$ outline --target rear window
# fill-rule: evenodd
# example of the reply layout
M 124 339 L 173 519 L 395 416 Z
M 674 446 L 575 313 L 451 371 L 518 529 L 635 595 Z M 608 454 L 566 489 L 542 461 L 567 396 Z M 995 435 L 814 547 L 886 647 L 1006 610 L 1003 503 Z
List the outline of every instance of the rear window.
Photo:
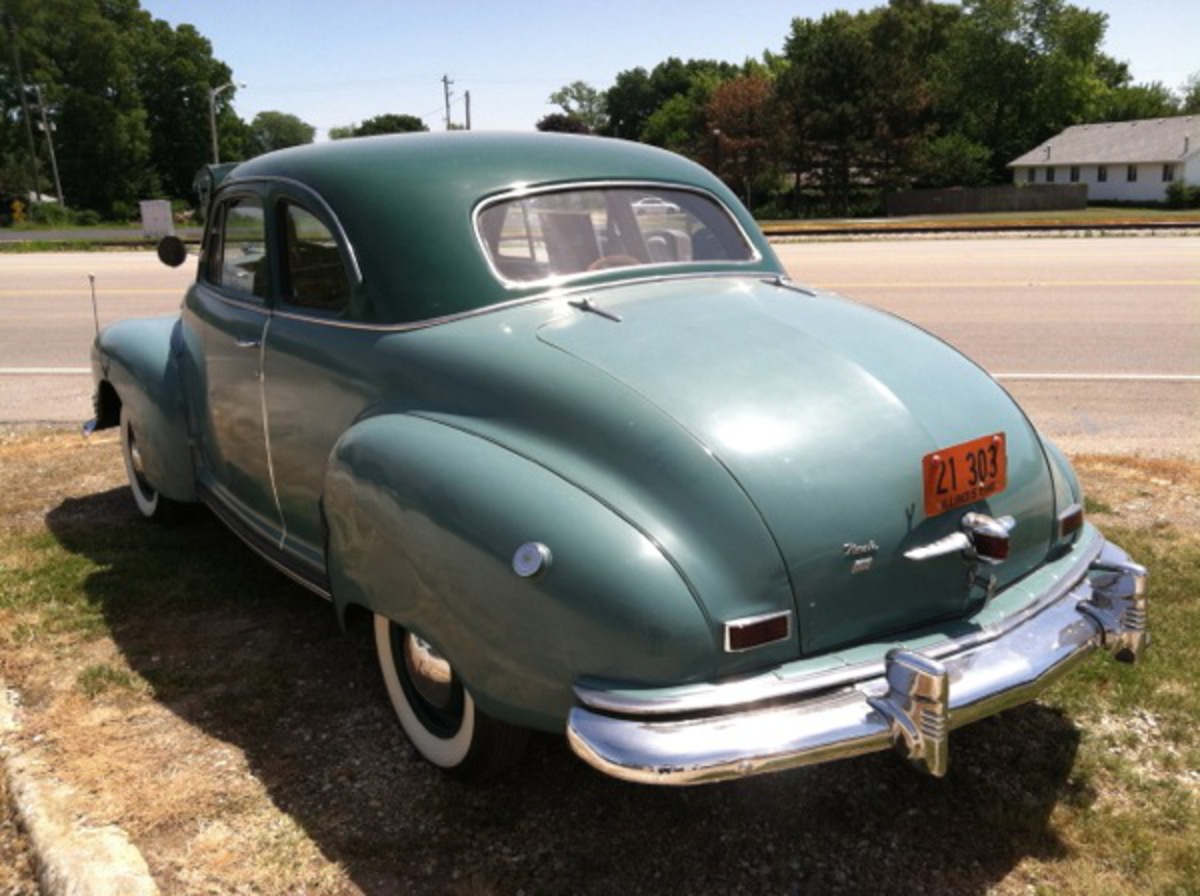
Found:
M 505 282 L 524 284 L 615 268 L 719 262 L 748 262 L 756 260 L 755 251 L 729 212 L 711 196 L 685 190 L 624 186 L 596 188 L 574 188 L 502 199 L 485 207 L 477 217 L 478 232 L 494 269 Z

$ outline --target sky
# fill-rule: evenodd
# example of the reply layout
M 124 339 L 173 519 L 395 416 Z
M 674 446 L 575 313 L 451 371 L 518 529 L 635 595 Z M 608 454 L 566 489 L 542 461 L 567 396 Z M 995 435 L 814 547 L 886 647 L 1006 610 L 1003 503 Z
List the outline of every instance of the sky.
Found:
M 528 0 L 471 2 L 460 0 L 141 0 L 142 8 L 174 25 L 190 23 L 212 42 L 214 56 L 229 65 L 240 87 L 234 95 L 233 107 L 247 122 L 264 109 L 288 112 L 317 127 L 320 140 L 331 127 L 349 125 L 386 112 L 418 115 L 433 131 L 446 127 L 442 77 L 451 79 L 451 120 L 464 124 L 468 91 L 472 126 L 476 129 L 532 130 L 537 119 L 558 109 L 547 99 L 553 91 L 578 79 L 605 90 L 620 71 L 641 66 L 648 70 L 668 57 L 717 59 L 737 63 L 781 50 L 794 17 L 817 18 L 836 9 L 861 10 L 885 3 L 826 0 Z M 1200 0 L 1073 0 L 1078 5 L 1108 14 L 1105 53 L 1128 63 L 1136 82 L 1160 81 L 1175 90 L 1200 68 Z

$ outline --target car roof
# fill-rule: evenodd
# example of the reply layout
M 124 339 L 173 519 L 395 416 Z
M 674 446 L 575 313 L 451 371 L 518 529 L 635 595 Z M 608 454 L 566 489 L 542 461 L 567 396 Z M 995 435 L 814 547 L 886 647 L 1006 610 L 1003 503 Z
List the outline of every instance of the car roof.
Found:
M 221 186 L 224 191 L 253 180 L 296 182 L 316 192 L 337 216 L 361 268 L 367 298 L 364 314 L 377 323 L 402 323 L 429 320 L 492 305 L 546 289 L 505 285 L 491 272 L 475 232 L 473 216 L 480 201 L 526 187 L 583 182 L 638 182 L 673 184 L 709 191 L 725 202 L 757 248 L 764 269 L 774 272 L 776 263 L 753 222 L 730 191 L 706 169 L 675 154 L 641 144 L 609 138 L 543 133 L 452 132 L 395 135 L 339 140 L 282 150 L 251 159 L 235 167 Z

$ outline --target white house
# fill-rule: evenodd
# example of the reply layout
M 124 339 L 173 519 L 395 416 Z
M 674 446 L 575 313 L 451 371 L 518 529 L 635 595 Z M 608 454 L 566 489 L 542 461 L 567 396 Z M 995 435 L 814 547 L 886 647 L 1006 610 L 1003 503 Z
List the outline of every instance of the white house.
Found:
M 1086 183 L 1090 201 L 1163 201 L 1170 182 L 1179 181 L 1200 186 L 1200 115 L 1081 125 L 1071 127 L 1009 163 L 1015 183 Z

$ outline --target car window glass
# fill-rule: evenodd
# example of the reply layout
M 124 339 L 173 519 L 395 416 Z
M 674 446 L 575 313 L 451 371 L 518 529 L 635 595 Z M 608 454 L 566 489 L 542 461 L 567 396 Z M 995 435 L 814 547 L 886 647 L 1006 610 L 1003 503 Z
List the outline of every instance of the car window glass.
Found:
M 494 268 L 504 280 L 523 283 L 619 267 L 753 260 L 754 251 L 728 211 L 710 196 L 677 189 L 623 187 L 619 188 L 579 188 L 501 200 L 484 209 L 478 217 L 479 232 Z
M 289 305 L 325 312 L 340 312 L 347 306 L 350 296 L 349 282 L 334 235 L 317 217 L 298 205 L 289 202 L 283 205 L 281 218 L 283 225 L 285 253 L 285 300 Z
M 248 196 L 231 199 L 222 205 L 221 216 L 214 232 L 207 261 L 207 279 L 224 290 L 263 300 L 267 298 L 268 282 L 268 268 L 263 210 L 260 199 Z

